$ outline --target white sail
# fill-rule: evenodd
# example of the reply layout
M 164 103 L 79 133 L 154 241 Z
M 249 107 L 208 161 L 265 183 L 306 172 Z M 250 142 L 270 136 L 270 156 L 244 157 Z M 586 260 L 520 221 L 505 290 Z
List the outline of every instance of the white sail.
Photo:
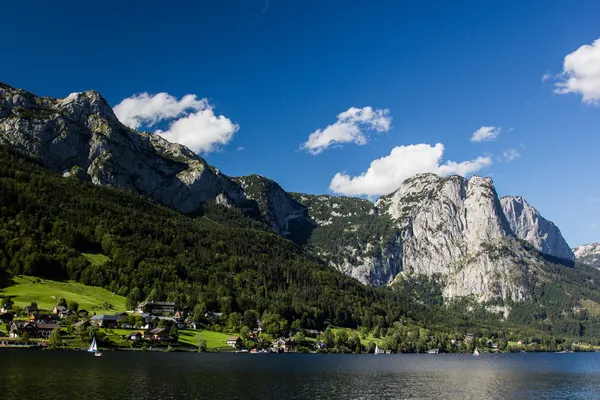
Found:
M 379 349 L 377 345 L 376 346 L 374 353 L 375 354 L 379 354 Z
M 88 347 L 88 352 L 97 352 L 97 346 L 95 337 L 94 336 L 92 343 L 91 342 L 89 349 Z
M 480 352 L 479 352 L 477 347 L 476 347 L 473 354 L 475 355 L 473 356 L 479 356 L 480 354 Z

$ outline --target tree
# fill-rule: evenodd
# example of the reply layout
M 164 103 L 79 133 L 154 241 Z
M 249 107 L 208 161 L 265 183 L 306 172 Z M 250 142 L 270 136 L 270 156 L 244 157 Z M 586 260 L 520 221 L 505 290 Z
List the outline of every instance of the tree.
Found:
M 57 304 L 58 306 L 67 307 L 67 300 L 64 298 L 60 298 L 58 304 Z
M 31 302 L 30 306 L 33 308 L 37 308 L 38 306 L 37 302 L 33 301 L 34 302 Z
M 205 303 L 199 303 L 194 306 L 193 311 L 193 317 L 196 322 L 199 322 L 203 320 L 205 315 L 207 311 L 207 308 Z
M 207 343 L 203 335 L 201 334 L 199 335 L 198 344 L 199 352 L 206 352 L 207 350 Z
M 227 329 L 233 332 L 238 331 L 240 327 L 240 323 L 242 318 L 240 314 L 238 312 L 234 312 L 229 315 L 227 322 Z
M 244 312 L 243 319 L 243 324 L 251 329 L 253 329 L 257 328 L 259 315 L 257 311 L 255 310 L 247 310 Z
M 322 337 L 322 341 L 325 343 L 328 348 L 333 348 L 335 345 L 335 335 L 329 326 L 325 331 Z
M 3 305 L 7 306 L 8 307 L 12 307 L 14 304 L 14 302 L 11 297 L 5 297 L 3 300 Z
M 295 340 L 300 344 L 302 344 L 305 340 L 306 339 L 305 335 L 302 331 L 298 331 L 295 335 Z
M 68 309 L 69 309 L 75 312 L 78 311 L 79 305 L 76 301 L 69 301 L 68 304 Z
M 126 298 L 126 308 L 129 310 L 134 310 L 142 299 L 142 295 L 140 290 L 138 287 L 134 287 L 129 293 Z
M 177 325 L 176 324 L 172 324 L 169 336 L 174 342 L 178 341 L 178 335 L 179 337 Z
M 54 348 L 58 347 L 61 343 L 61 336 L 60 329 L 54 329 L 51 333 L 49 337 L 49 344 L 51 348 Z

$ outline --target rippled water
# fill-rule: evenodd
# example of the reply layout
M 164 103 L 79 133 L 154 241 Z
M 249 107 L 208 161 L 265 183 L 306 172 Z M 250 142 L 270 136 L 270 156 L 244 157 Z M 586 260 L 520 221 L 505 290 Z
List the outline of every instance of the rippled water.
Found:
M 600 353 L 558 354 L 519 354 L 470 356 L 466 355 L 281 355 L 105 352 L 102 358 L 79 352 L 47 352 L 20 350 L 1 350 L 0 355 L 0 399 L 87 399 L 279 399 L 510 399 L 600 399 Z

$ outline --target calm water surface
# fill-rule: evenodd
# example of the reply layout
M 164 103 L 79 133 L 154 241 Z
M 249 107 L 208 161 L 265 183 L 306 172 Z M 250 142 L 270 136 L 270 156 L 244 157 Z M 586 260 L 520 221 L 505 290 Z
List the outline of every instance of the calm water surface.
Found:
M 54 400 L 69 399 L 278 399 L 483 399 L 600 399 L 600 353 L 483 355 L 479 358 L 467 355 L 281 355 L 105 352 L 104 357 L 98 358 L 86 353 L 72 352 L 47 352 L 20 350 L 0 350 L 0 399 L 50 399 Z

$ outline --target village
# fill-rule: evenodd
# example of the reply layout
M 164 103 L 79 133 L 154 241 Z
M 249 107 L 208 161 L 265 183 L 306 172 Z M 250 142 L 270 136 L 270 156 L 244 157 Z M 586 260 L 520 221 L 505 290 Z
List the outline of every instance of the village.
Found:
M 256 325 L 252 330 L 245 326 L 237 335 L 203 329 L 187 309 L 180 310 L 175 308 L 175 303 L 147 301 L 140 303 L 133 311 L 110 314 L 97 314 L 84 309 L 79 309 L 78 304 L 61 299 L 52 310 L 42 310 L 34 303 L 23 308 L 14 307 L 10 302 L 3 304 L 0 310 L 0 347 L 84 350 L 89 341 L 95 338 L 101 347 L 118 350 L 188 351 L 205 351 L 263 353 L 287 353 L 299 351 L 318 351 L 326 349 L 326 344 L 315 339 L 324 333 L 316 330 L 303 330 L 294 336 L 273 338 L 263 332 L 260 319 L 256 319 Z M 204 315 L 205 321 L 215 321 L 223 317 L 222 313 L 208 311 Z

